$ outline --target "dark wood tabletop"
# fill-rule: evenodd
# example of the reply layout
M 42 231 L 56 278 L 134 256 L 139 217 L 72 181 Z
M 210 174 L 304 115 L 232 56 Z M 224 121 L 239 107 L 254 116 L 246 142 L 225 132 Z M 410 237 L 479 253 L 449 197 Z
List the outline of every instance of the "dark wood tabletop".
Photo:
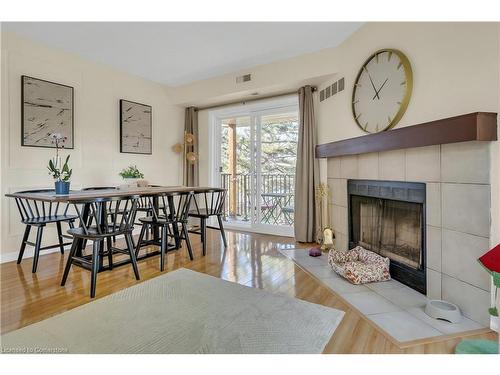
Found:
M 7 194 L 5 196 L 10 197 L 27 199 L 50 202 L 72 202 L 96 198 L 105 198 L 124 197 L 134 195 L 151 195 L 165 193 L 188 192 L 200 193 L 221 188 L 209 187 L 197 187 L 175 186 L 156 186 L 154 187 L 120 188 L 114 189 L 93 190 L 83 191 L 70 191 L 68 195 L 57 194 L 53 191 L 39 192 L 19 192 Z

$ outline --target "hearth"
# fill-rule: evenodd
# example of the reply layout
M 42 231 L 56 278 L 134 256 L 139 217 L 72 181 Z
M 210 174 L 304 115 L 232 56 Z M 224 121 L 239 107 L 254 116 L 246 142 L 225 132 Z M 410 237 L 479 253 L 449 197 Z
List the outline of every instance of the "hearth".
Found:
M 391 262 L 390 271 L 393 278 L 426 295 L 425 228 L 425 184 L 390 181 L 348 180 L 349 244 L 350 248 L 360 245 L 383 256 L 390 258 Z

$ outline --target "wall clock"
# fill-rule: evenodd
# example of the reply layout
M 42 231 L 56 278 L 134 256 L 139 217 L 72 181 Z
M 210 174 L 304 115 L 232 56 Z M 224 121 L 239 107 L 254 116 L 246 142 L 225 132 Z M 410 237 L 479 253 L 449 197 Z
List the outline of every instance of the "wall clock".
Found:
M 352 109 L 354 118 L 359 127 L 370 134 L 390 129 L 399 122 L 406 110 L 410 100 L 413 84 L 412 70 L 409 60 L 401 51 L 393 49 L 383 49 L 376 52 L 366 60 L 358 74 L 354 85 L 352 97 Z

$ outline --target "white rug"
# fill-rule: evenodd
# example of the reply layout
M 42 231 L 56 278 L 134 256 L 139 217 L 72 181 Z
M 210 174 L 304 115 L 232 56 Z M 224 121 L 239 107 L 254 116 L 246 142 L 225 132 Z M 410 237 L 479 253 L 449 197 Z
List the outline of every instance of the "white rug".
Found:
M 344 312 L 281 295 L 251 288 L 185 269 L 179 269 L 45 320 L 6 334 L 1 337 L 2 352 L 87 353 L 321 353 L 342 319 Z

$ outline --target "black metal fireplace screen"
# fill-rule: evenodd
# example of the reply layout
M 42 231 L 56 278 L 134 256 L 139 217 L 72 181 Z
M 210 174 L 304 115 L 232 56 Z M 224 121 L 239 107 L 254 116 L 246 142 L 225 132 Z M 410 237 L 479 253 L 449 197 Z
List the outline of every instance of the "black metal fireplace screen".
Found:
M 358 245 L 375 252 L 391 260 L 390 272 L 392 277 L 422 293 L 426 294 L 425 251 L 425 184 L 387 181 L 348 180 L 349 206 L 349 243 L 351 248 Z

